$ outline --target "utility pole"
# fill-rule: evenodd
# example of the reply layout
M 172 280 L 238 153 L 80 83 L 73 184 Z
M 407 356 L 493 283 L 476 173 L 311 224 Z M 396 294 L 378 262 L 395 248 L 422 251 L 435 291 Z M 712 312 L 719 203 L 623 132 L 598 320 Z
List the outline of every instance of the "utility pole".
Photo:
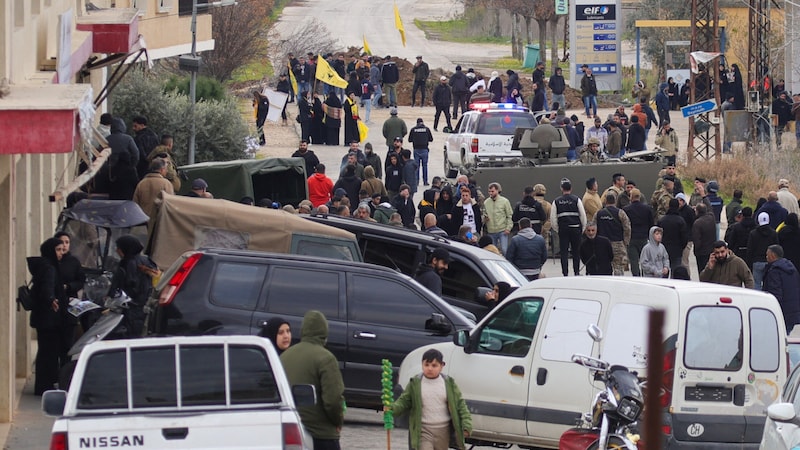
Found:
M 699 73 L 691 73 L 690 104 L 713 99 L 718 107 L 713 111 L 703 113 L 689 118 L 689 142 L 687 150 L 689 164 L 695 159 L 708 160 L 712 158 L 721 159 L 720 119 L 719 72 L 718 64 L 714 59 L 700 67 Z M 719 9 L 717 0 L 692 0 L 691 45 L 691 52 L 699 51 L 720 53 L 719 27 Z

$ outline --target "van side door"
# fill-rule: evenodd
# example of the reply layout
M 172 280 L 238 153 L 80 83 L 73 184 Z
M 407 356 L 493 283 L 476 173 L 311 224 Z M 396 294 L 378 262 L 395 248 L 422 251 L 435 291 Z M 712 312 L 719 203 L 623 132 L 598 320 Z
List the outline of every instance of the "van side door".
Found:
M 464 395 L 472 416 L 474 435 L 479 438 L 481 432 L 491 433 L 501 429 L 506 434 L 524 437 L 528 435 L 526 424 L 528 386 L 534 384 L 536 375 L 530 371 L 534 356 L 534 342 L 541 334 L 539 327 L 545 300 L 541 297 L 521 297 L 497 306 L 487 318 L 471 331 L 469 341 L 463 348 L 456 348 L 446 363 L 445 370 L 454 377 Z

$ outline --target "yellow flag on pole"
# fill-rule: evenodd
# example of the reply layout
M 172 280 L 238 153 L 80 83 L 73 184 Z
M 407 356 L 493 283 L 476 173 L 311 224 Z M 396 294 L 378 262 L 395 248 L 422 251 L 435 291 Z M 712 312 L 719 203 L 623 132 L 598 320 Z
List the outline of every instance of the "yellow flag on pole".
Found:
M 399 12 L 398 6 L 395 3 L 394 7 L 395 25 L 400 34 L 403 46 L 406 47 L 406 41 L 404 29 L 402 21 Z
M 295 95 L 295 96 L 299 95 L 297 82 L 295 77 L 290 63 L 287 63 L 288 69 L 288 74 L 290 81 L 291 86 Z
M 320 54 L 317 59 L 316 79 L 328 84 L 341 88 L 346 88 L 349 83 L 339 76 L 337 72 L 333 69 L 323 57 Z
M 362 34 L 363 40 L 363 51 L 369 55 L 373 55 L 372 54 L 371 50 L 368 44 L 366 39 L 365 34 Z

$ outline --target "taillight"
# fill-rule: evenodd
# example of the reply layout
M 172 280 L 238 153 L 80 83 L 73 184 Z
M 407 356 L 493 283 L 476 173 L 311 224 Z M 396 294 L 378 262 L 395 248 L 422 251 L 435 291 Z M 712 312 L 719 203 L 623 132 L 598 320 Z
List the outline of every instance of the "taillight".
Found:
M 50 450 L 68 450 L 68 438 L 67 433 L 63 432 L 59 432 L 57 433 L 53 433 L 51 439 Z
M 283 423 L 282 427 L 283 435 L 283 450 L 302 450 L 303 446 L 301 429 L 297 423 Z
M 202 253 L 195 253 L 187 258 L 171 278 L 167 284 L 162 290 L 159 296 L 159 305 L 163 306 L 171 303 L 182 284 L 202 256 Z
M 674 381 L 675 362 L 677 350 L 675 348 L 664 354 L 662 383 L 660 395 L 660 406 L 663 408 L 668 408 L 671 403 L 671 399 Z
M 670 425 L 662 425 L 661 429 L 663 437 L 664 436 L 669 436 L 672 434 Z
M 473 138 L 471 141 L 471 146 L 470 148 L 472 153 L 478 153 L 478 146 L 479 142 L 478 138 Z

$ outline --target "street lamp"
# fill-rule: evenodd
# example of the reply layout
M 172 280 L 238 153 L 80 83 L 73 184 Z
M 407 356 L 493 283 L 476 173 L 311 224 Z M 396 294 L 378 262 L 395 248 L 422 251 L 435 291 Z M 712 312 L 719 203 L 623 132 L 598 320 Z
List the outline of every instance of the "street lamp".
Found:
M 179 68 L 183 70 L 190 71 L 191 75 L 190 82 L 190 93 L 189 93 L 191 104 L 190 112 L 191 118 L 188 155 L 188 164 L 195 164 L 196 142 L 196 125 L 195 114 L 197 73 L 202 63 L 201 57 L 197 55 L 196 48 L 197 8 L 197 0 L 192 0 L 192 7 L 191 30 L 192 36 L 191 55 L 184 55 L 179 58 Z M 229 6 L 237 4 L 235 0 L 221 0 L 204 4 L 207 6 Z

